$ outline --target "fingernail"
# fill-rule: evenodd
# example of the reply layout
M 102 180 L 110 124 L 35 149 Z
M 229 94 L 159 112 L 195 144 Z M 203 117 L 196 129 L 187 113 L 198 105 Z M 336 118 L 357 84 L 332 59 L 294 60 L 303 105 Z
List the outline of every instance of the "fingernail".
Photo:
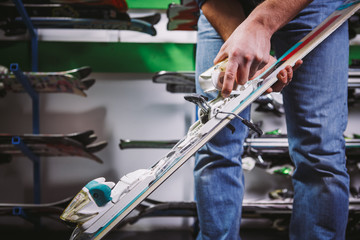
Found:
M 222 92 L 222 94 L 221 94 L 223 98 L 225 98 L 229 97 L 230 94 L 228 93 Z

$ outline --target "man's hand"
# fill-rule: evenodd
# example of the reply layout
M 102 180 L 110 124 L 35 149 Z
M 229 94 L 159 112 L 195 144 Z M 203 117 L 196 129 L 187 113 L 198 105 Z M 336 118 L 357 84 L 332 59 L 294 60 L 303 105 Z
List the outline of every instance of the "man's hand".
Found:
M 277 92 L 281 92 L 283 88 L 287 86 L 291 81 L 293 77 L 293 71 L 294 71 L 300 67 L 303 62 L 301 59 L 297 60 L 293 67 L 292 67 L 289 65 L 284 68 L 286 69 L 282 69 L 277 75 L 278 81 L 270 88 L 266 90 L 266 93 Z
M 228 64 L 225 74 L 222 92 L 223 97 L 227 97 L 233 88 L 234 84 L 244 84 L 255 75 L 258 70 L 262 69 L 269 63 L 270 57 L 270 39 L 273 34 L 292 19 L 313 0 L 267 0 L 254 9 L 245 20 L 242 8 L 235 5 L 240 1 L 225 0 L 228 2 L 232 1 L 231 7 L 223 8 L 224 4 L 218 0 L 207 0 L 202 8 L 203 12 L 210 22 L 222 37 L 225 42 L 214 61 L 215 64 L 228 57 Z M 234 14 L 233 11 L 237 11 L 241 14 Z M 279 87 L 275 85 L 275 90 Z M 280 76 L 279 81 L 283 80 Z
M 266 90 L 266 93 L 277 92 L 281 92 L 284 87 L 288 85 L 291 81 L 293 77 L 293 72 L 300 67 L 303 62 L 303 61 L 299 59 L 295 63 L 293 67 L 289 65 L 288 65 L 277 74 L 277 77 L 278 81 L 274 83 L 272 87 Z M 276 59 L 272 56 L 270 56 L 270 59 L 268 63 L 262 69 L 258 70 L 250 80 L 254 79 L 265 71 L 276 62 Z M 223 89 L 224 79 L 223 74 L 218 81 L 217 84 L 217 89 Z M 232 90 L 236 90 L 238 86 L 237 82 L 235 81 L 230 91 L 231 92 Z M 227 61 L 225 69 L 227 69 L 228 65 L 227 66 L 228 62 Z
M 269 62 L 270 56 L 270 42 L 271 34 L 264 28 L 260 26 L 257 27 L 253 24 L 247 24 L 247 19 L 241 24 L 239 25 L 223 45 L 215 59 L 214 60 L 214 64 L 228 57 L 228 61 L 226 69 L 222 91 L 222 96 L 225 97 L 229 96 L 233 88 L 234 84 L 243 85 L 250 79 L 252 78 L 259 69 L 263 69 Z
M 289 65 L 288 65 L 277 74 L 277 77 L 278 81 L 273 84 L 272 87 L 266 90 L 266 93 L 277 92 L 281 92 L 283 88 L 287 86 L 291 81 L 293 77 L 293 72 L 297 69 L 302 65 L 303 61 L 299 59 L 295 63 L 293 67 Z M 254 78 L 255 78 L 261 74 L 273 64 L 277 61 L 275 58 L 271 56 L 270 59 L 269 63 L 263 68 L 261 70 L 257 71 L 253 77 Z

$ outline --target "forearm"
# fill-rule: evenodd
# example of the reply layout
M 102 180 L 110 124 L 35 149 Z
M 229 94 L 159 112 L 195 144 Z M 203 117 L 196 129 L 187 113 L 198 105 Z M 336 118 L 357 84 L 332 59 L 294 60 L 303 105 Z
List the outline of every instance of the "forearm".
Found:
M 311 0 L 266 0 L 255 8 L 248 17 L 245 21 L 252 26 L 268 32 L 268 35 L 271 36 L 278 30 L 285 25 L 290 21 L 303 9 L 310 3 L 313 1 Z
M 215 0 L 208 0 L 203 4 L 202 9 L 203 13 L 214 28 L 217 31 L 224 41 L 226 41 L 235 29 L 244 21 L 246 17 L 241 4 L 238 0 L 223 0 L 219 1 Z
M 240 1 L 236 0 L 207 0 L 202 7 L 202 11 L 212 25 L 225 42 L 232 33 L 245 19 L 248 24 L 259 27 L 268 32 L 269 37 L 270 36 L 292 19 L 313 0 L 299 0 L 295 1 L 291 0 L 266 0 L 256 8 L 254 10 L 247 19 Z

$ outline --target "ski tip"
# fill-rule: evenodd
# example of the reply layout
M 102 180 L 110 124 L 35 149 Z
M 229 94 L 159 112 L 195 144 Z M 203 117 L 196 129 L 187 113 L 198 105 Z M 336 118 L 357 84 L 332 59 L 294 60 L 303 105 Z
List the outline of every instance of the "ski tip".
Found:
M 86 80 L 81 80 L 81 82 L 84 86 L 85 87 L 81 90 L 87 90 L 95 84 L 96 80 L 94 79 L 84 79 Z
M 159 22 L 161 18 L 161 14 L 159 13 L 154 13 L 153 15 L 147 16 L 137 18 L 135 19 L 140 20 L 148 23 L 152 25 L 156 25 L 158 22 L 159 24 Z
M 83 91 L 81 90 L 83 89 L 79 89 L 75 87 L 72 89 L 74 94 L 84 97 L 87 97 L 87 94 Z
M 98 157 L 90 152 L 88 153 L 90 158 L 95 161 L 101 164 L 105 163 Z
M 78 69 L 79 78 L 82 79 L 90 75 L 92 71 L 91 67 L 87 66 L 85 66 Z
M 126 144 L 131 140 L 128 140 L 120 139 L 119 148 L 122 150 L 126 149 Z
M 159 13 L 155 13 L 154 16 L 154 21 L 153 25 L 157 24 L 157 22 L 158 24 L 161 18 L 161 14 Z
M 106 147 L 108 143 L 105 141 L 100 141 L 100 142 L 92 144 L 88 146 L 86 146 L 86 150 L 91 153 L 97 152 L 102 150 Z
M 69 135 L 69 137 L 81 143 L 81 144 L 85 146 L 90 144 L 94 142 L 97 138 L 93 130 L 89 130 L 79 133 L 72 134 L 70 137 Z

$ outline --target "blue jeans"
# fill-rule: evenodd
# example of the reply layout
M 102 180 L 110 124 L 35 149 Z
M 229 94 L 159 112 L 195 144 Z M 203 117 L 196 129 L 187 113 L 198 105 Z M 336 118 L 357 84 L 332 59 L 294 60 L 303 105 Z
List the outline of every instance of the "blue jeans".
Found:
M 293 175 L 293 184 L 295 192 L 292 217 L 290 227 L 290 239 L 345 239 L 345 231 L 348 217 L 349 177 L 346 170 L 345 153 L 345 142 L 343 136 L 347 123 L 347 90 L 349 50 L 349 45 L 347 24 L 344 24 L 306 57 L 303 64 L 294 74 L 293 80 L 283 91 L 290 155 L 296 169 Z M 197 153 L 194 171 L 195 185 L 195 192 L 198 209 L 200 228 L 198 239 L 218 240 L 223 239 L 240 239 L 241 206 L 244 193 L 244 178 L 241 165 L 241 156 L 243 152 L 243 142 L 248 133 L 248 129 L 236 119 L 231 122 L 237 128 L 233 135 L 229 129 L 224 129 L 211 140 Z M 338 0 L 315 0 L 293 20 L 275 34 L 272 39 L 272 45 L 277 56 L 280 56 L 335 10 L 343 2 Z M 196 80 L 200 74 L 213 65 L 213 60 L 223 43 L 221 38 L 212 27 L 202 13 L 198 23 L 198 32 Z M 240 114 L 249 119 L 251 110 L 248 108 Z M 197 86 L 198 93 L 204 94 L 198 85 Z

